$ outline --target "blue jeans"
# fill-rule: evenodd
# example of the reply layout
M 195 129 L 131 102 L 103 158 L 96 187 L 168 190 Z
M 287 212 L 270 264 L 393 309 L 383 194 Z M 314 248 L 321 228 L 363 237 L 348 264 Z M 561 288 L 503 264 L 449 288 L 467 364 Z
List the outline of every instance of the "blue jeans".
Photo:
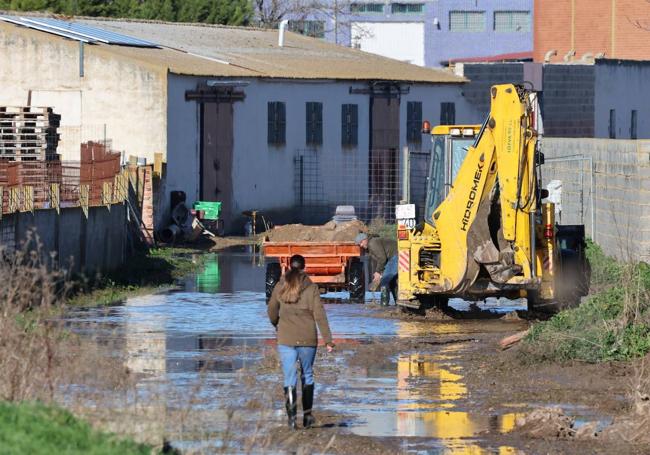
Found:
M 395 256 L 391 257 L 386 264 L 385 268 L 380 281 L 380 288 L 385 287 L 390 288 L 391 283 L 396 276 L 397 278 L 398 272 L 398 259 L 396 254 Z
M 279 344 L 278 348 L 284 376 L 284 387 L 296 387 L 297 381 L 297 361 L 300 361 L 301 371 L 301 380 L 303 385 L 309 385 L 314 383 L 313 374 L 313 365 L 316 353 L 316 347 L 288 346 Z

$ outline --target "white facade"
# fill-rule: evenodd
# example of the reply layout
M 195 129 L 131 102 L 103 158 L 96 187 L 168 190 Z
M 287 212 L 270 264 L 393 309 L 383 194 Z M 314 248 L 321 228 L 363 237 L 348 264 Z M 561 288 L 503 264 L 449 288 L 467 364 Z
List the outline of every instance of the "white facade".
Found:
M 425 66 L 425 31 L 423 22 L 353 22 L 351 26 L 352 40 L 352 46 L 368 52 L 421 66 Z
M 335 204 L 342 195 L 367 193 L 370 128 L 370 94 L 351 94 L 349 89 L 366 90 L 368 83 L 337 81 L 278 81 L 262 79 L 245 81 L 248 85 L 240 88 L 246 95 L 245 100 L 234 103 L 234 135 L 232 176 L 233 188 L 232 214 L 237 215 L 246 210 L 260 210 L 272 213 L 287 213 L 295 206 L 294 157 L 307 149 L 318 157 L 318 171 L 322 177 L 322 197 L 328 202 Z M 200 197 L 200 116 L 197 102 L 185 100 L 185 92 L 196 88 L 205 78 L 170 75 L 168 89 L 167 173 L 164 198 L 168 202 L 170 192 L 177 190 L 186 191 L 188 206 Z M 399 127 L 400 148 L 407 145 L 406 135 L 407 101 L 422 101 L 422 117 L 436 124 L 440 117 L 440 103 L 455 102 L 457 123 L 480 123 L 478 115 L 461 95 L 461 86 L 454 84 L 402 84 L 409 92 L 401 95 Z M 268 145 L 267 140 L 267 102 L 284 101 L 286 108 L 286 144 L 282 146 Z M 306 146 L 306 102 L 323 102 L 323 145 L 315 147 Z M 341 147 L 341 104 L 358 104 L 358 143 L 356 147 Z M 429 147 L 424 140 L 421 148 Z
M 232 187 L 230 210 L 232 217 L 240 217 L 244 210 L 260 210 L 264 213 L 290 214 L 296 205 L 295 173 L 297 156 L 304 152 L 312 158 L 308 165 L 317 167 L 319 200 L 331 205 L 354 193 L 368 200 L 371 175 L 370 166 L 372 89 L 374 81 L 388 82 L 385 75 L 441 82 L 396 82 L 392 88 L 399 88 L 399 96 L 390 99 L 399 103 L 398 120 L 393 122 L 389 136 L 399 130 L 398 143 L 391 142 L 391 149 L 398 150 L 407 144 L 407 102 L 422 102 L 422 118 L 437 124 L 440 118 L 441 103 L 455 103 L 456 122 L 470 123 L 479 121 L 475 111 L 462 96 L 462 81 L 444 72 L 398 64 L 394 73 L 383 72 L 382 64 L 395 66 L 396 62 L 349 50 L 355 55 L 338 57 L 339 47 L 333 46 L 330 63 L 339 73 L 361 77 L 356 68 L 367 60 L 368 80 L 347 80 L 341 75 L 329 79 L 299 78 L 225 76 L 217 71 L 231 71 L 232 67 L 177 51 L 135 49 L 106 46 L 87 46 L 82 54 L 78 43 L 48 34 L 0 23 L 0 62 L 11 62 L 10 68 L 0 65 L 0 105 L 50 105 L 61 117 L 61 151 L 63 160 L 79 160 L 79 142 L 110 140 L 113 149 L 153 162 L 155 152 L 161 152 L 166 165 L 155 199 L 155 224 L 159 227 L 169 222 L 170 195 L 172 191 L 185 191 L 188 207 L 201 197 L 203 119 L 200 101 L 186 99 L 186 95 L 210 81 L 226 86 L 235 85 L 246 97 L 232 103 L 232 166 L 226 184 Z M 283 102 L 286 108 L 286 143 L 280 146 L 267 143 L 268 102 Z M 322 103 L 322 144 L 314 147 L 306 145 L 306 105 L 309 101 Z M 356 104 L 358 110 L 357 146 L 342 146 L 342 104 Z M 194 64 L 209 65 L 196 70 L 208 76 L 180 75 L 171 70 L 166 56 L 179 60 L 186 71 L 194 70 Z M 419 51 L 406 57 L 421 63 Z M 403 38 L 411 29 L 400 29 L 399 33 Z M 395 174 L 399 176 L 399 169 L 388 169 Z
M 99 49 L 86 46 L 83 62 L 83 75 L 80 74 L 80 43 L 53 37 L 47 34 L 5 25 L 0 28 L 0 106 L 25 106 L 30 100 L 32 106 L 46 106 L 54 108 L 54 112 L 61 115 L 59 152 L 63 160 L 79 161 L 79 142 L 111 140 L 113 149 L 135 156 L 146 157 L 148 161 L 153 162 L 154 153 L 166 150 L 165 84 L 166 72 L 152 66 L 113 56 Z

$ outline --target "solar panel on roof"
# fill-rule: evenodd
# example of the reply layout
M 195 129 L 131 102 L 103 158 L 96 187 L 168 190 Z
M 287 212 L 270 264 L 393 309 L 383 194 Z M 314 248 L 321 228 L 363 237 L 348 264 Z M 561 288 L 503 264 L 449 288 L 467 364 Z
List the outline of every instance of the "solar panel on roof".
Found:
M 0 20 L 17 25 L 23 26 L 37 30 L 58 35 L 67 38 L 76 40 L 81 41 L 85 43 L 94 43 L 94 40 L 71 33 L 66 32 L 58 30 L 51 29 L 47 27 L 34 24 L 27 22 L 22 18 L 10 16 L 0 16 Z
M 104 43 L 109 44 L 144 47 L 159 47 L 154 43 L 125 35 L 77 23 L 48 18 L 22 18 L 29 22 L 65 32 L 69 32 Z
M 0 20 L 20 25 L 41 31 L 88 43 L 102 42 L 106 44 L 141 47 L 160 47 L 157 44 L 147 41 L 113 32 L 77 23 L 48 18 L 31 18 L 7 16 L 0 16 Z

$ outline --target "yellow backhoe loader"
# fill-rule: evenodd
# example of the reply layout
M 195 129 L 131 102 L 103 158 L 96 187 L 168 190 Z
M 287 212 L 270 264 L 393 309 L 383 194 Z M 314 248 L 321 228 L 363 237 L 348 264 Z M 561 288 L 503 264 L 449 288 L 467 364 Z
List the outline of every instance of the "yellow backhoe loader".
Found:
M 414 228 L 411 220 L 398 220 L 398 305 L 414 309 L 446 305 L 449 298 L 462 298 L 466 300 L 482 300 L 487 297 L 528 298 L 529 305 L 541 310 L 555 311 L 563 306 L 576 303 L 588 292 L 590 271 L 584 252 L 584 225 L 556 226 L 554 204 L 541 202 L 549 193 L 541 187 L 539 171 L 544 159 L 538 147 L 536 94 L 521 86 L 506 84 L 491 87 L 491 110 L 483 125 L 461 125 L 429 127 L 425 121 L 423 133 L 431 133 L 432 145 L 424 218 Z

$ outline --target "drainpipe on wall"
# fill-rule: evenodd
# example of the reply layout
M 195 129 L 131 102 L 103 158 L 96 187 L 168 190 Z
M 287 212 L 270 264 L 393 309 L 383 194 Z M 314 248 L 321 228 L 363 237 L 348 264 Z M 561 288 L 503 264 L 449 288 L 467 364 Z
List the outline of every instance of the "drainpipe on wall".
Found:
M 279 29 L 278 46 L 283 48 L 284 42 L 284 33 L 289 21 L 287 20 L 283 20 L 280 22 Z

